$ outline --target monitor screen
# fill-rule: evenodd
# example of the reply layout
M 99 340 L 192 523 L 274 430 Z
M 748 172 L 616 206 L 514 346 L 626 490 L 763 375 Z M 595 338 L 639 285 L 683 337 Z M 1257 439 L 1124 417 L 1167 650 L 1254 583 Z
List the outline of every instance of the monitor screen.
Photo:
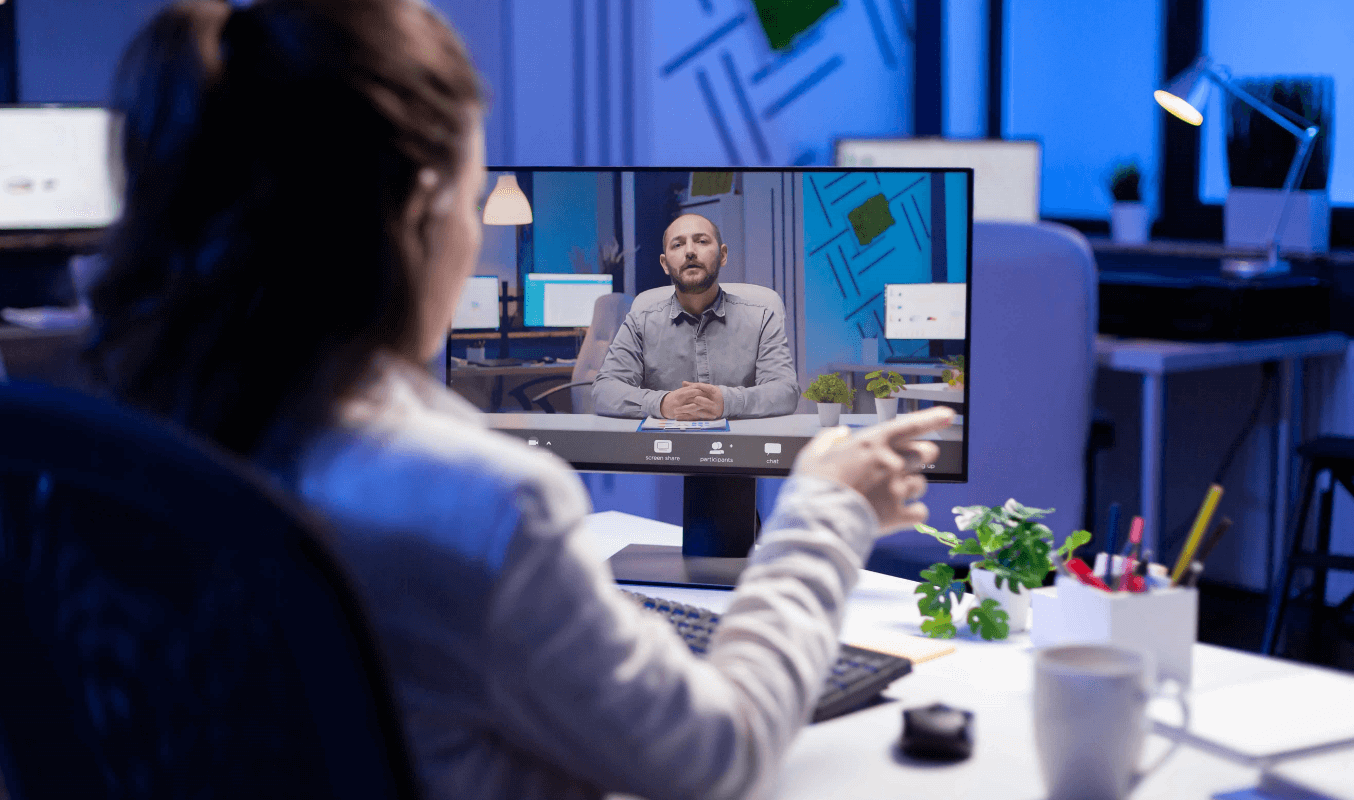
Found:
M 719 507 L 719 498 L 755 496 L 755 476 L 787 476 L 797 454 L 824 425 L 816 403 L 803 396 L 815 379 L 834 374 L 855 391 L 853 402 L 841 408 L 841 423 L 858 430 L 880 420 L 875 397 L 865 388 L 875 370 L 895 371 L 903 386 L 892 393 L 900 412 L 944 403 L 959 411 L 952 427 L 931 435 L 941 455 L 924 469 L 931 481 L 967 481 L 967 382 L 946 382 L 946 362 L 968 356 L 973 182 L 971 169 L 818 168 L 729 170 L 517 168 L 515 172 L 533 207 L 534 229 L 519 238 L 518 264 L 584 263 L 606 252 L 623 302 L 596 305 L 604 318 L 583 337 L 573 369 L 542 379 L 541 368 L 523 364 L 518 393 L 507 384 L 478 401 L 491 426 L 553 452 L 583 470 L 675 473 L 687 476 L 687 518 L 702 506 Z M 588 325 L 598 292 L 611 292 L 610 276 L 531 272 L 525 280 L 527 325 Z M 700 384 L 703 398 L 665 412 L 664 399 L 682 389 L 683 382 Z M 539 404 L 551 380 L 563 388 Z
M 497 276 L 473 276 L 467 280 L 462 290 L 453 320 L 453 330 L 497 330 L 500 325 L 500 309 L 499 302 L 500 284 Z
M 110 171 L 110 112 L 103 108 L 59 106 L 0 106 L 0 230 L 81 229 L 106 227 L 117 218 L 120 202 Z
M 592 321 L 594 302 L 600 297 L 613 292 L 613 277 L 609 275 L 558 273 L 530 273 L 525 276 L 524 324 L 528 327 L 588 327 Z
M 887 284 L 885 288 L 886 319 L 885 324 L 885 337 L 890 340 L 965 340 L 967 328 L 967 286 L 961 283 L 918 283 L 914 284 Z
M 975 220 L 1037 222 L 1040 214 L 1041 143 L 1035 140 L 950 139 L 938 138 L 877 139 L 837 139 L 835 161 L 840 166 L 856 168 L 881 167 L 964 167 L 974 169 L 974 193 L 973 214 Z

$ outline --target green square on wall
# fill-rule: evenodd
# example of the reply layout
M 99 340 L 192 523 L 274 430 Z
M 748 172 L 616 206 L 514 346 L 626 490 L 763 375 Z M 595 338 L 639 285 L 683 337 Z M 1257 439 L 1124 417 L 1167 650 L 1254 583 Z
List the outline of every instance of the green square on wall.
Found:
M 773 49 L 780 50 L 788 47 L 794 38 L 810 28 L 829 11 L 839 5 L 839 0 L 754 0 L 753 3 L 762 26 Z
M 895 223 L 895 219 L 892 215 L 885 197 L 882 193 L 871 197 L 848 214 L 848 219 L 852 225 L 860 246 L 866 246 Z

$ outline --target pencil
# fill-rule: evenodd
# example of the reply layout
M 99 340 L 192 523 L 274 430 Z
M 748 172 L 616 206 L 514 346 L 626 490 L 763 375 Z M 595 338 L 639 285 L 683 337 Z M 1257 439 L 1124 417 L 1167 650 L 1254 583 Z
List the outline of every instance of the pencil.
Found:
M 1196 517 L 1185 545 L 1180 554 L 1171 576 L 1172 585 L 1178 585 L 1181 579 L 1191 563 L 1220 500 L 1224 489 L 1218 484 L 1214 483 L 1210 485 Z

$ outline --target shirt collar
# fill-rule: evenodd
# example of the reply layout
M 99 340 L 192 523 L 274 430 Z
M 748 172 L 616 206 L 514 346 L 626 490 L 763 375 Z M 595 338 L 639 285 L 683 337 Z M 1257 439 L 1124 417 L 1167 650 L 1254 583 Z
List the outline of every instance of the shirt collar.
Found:
M 713 303 L 702 313 L 707 314 L 711 313 L 720 318 L 724 318 L 725 314 L 724 306 L 725 290 L 721 287 Z M 679 302 L 676 297 L 676 292 L 674 287 L 674 294 L 670 297 L 669 319 L 674 320 L 683 315 L 696 319 L 698 319 L 685 311 Z

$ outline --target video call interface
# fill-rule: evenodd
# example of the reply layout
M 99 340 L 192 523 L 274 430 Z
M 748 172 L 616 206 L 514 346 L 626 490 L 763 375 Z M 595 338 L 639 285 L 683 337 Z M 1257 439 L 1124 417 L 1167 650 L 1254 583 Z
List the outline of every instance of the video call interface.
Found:
M 512 365 L 461 364 L 447 373 L 450 385 L 486 413 L 489 425 L 557 454 L 582 469 L 785 476 L 801 448 L 826 424 L 806 390 L 824 375 L 853 398 L 839 406 L 839 424 L 858 429 L 878 422 L 877 393 L 896 398 L 898 414 L 944 404 L 959 412 L 951 429 L 934 434 L 941 456 L 925 470 L 933 480 L 967 480 L 968 318 L 973 177 L 968 169 L 829 169 L 702 171 L 659 169 L 604 171 L 557 168 L 512 171 L 532 205 L 533 222 L 507 234 L 516 268 L 519 336 L 490 331 L 480 343 L 491 358 L 503 342 L 512 342 Z M 694 316 L 679 300 L 708 293 L 717 286 L 712 304 Z M 472 353 L 454 336 L 448 354 Z M 893 383 L 871 392 L 877 371 Z M 531 340 L 553 329 L 553 339 Z

